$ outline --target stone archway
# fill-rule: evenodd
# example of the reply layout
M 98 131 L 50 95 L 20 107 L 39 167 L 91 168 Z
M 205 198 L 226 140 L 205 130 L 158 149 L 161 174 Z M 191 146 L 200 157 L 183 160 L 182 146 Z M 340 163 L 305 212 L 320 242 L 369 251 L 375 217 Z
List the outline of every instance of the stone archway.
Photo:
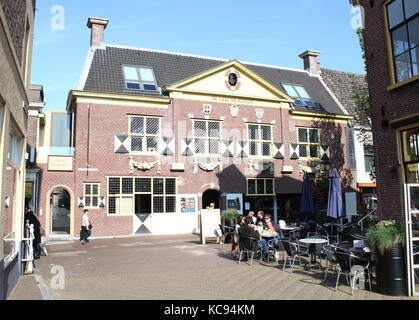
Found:
M 74 214 L 74 197 L 72 191 L 68 187 L 64 186 L 54 186 L 47 194 L 46 204 L 47 212 L 47 216 L 45 228 L 48 235 L 57 236 L 71 236 L 74 232 L 73 222 Z

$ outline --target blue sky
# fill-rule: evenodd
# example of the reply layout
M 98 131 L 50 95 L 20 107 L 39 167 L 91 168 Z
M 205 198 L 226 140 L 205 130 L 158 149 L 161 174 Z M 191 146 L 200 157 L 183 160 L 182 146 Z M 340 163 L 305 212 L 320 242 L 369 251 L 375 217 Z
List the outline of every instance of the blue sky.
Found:
M 90 42 L 90 31 L 86 26 L 88 16 L 109 18 L 110 22 L 105 35 L 105 43 L 164 50 L 269 64 L 301 69 L 303 64 L 298 55 L 308 49 L 321 51 L 319 60 L 324 68 L 360 73 L 364 72 L 362 56 L 357 36 L 351 24 L 356 14 L 352 12 L 348 0 L 265 0 L 253 1 L 249 0 L 233 1 L 211 0 L 179 0 L 175 1 L 163 0 L 125 0 L 121 1 L 109 0 L 37 0 L 37 6 L 31 83 L 44 85 L 45 97 L 47 104 L 46 110 L 64 110 L 69 89 L 76 89 Z

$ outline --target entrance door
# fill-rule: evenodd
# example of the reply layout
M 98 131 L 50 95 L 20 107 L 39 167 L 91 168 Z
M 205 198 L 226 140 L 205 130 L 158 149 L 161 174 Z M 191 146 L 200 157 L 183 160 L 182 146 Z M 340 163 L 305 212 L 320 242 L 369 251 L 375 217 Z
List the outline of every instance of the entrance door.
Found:
M 204 192 L 202 199 L 202 205 L 203 209 L 207 209 L 209 207 L 214 203 L 215 209 L 219 209 L 220 207 L 220 193 L 216 190 L 206 190 L 208 191 Z
M 135 197 L 135 206 L 134 229 L 134 234 L 148 234 L 152 232 L 152 223 L 151 219 L 152 205 L 152 198 L 151 194 L 136 194 Z
M 71 197 L 68 191 L 63 188 L 57 188 L 51 193 L 50 200 L 51 224 L 51 234 L 70 235 L 70 230 L 71 208 Z
M 406 216 L 405 218 L 407 226 L 407 236 L 408 268 L 409 291 L 409 295 L 419 296 L 419 184 L 409 184 L 405 186 L 405 193 L 406 197 L 405 202 L 405 208 Z

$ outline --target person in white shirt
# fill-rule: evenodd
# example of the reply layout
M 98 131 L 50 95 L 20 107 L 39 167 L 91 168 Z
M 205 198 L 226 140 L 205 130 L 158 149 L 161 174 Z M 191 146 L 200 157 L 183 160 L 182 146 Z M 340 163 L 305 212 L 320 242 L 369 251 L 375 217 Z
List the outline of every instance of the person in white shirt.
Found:
M 86 209 L 85 208 L 84 212 L 81 229 L 80 234 L 80 241 L 85 245 L 90 242 L 89 241 L 88 239 L 91 235 L 91 231 L 92 227 L 88 216 L 88 210 Z

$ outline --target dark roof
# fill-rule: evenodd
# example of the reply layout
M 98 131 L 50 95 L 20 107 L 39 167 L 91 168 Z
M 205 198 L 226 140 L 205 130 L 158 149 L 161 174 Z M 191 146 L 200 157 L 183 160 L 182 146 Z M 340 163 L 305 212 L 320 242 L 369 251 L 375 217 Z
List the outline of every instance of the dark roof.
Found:
M 164 96 L 166 93 L 156 93 L 126 89 L 121 65 L 128 65 L 152 67 L 155 74 L 158 86 L 162 88 L 199 74 L 228 62 L 229 60 L 150 50 L 112 46 L 106 46 L 105 49 L 96 49 L 83 90 L 91 92 L 99 92 L 138 95 Z M 301 107 L 295 107 L 299 110 L 339 114 L 345 114 L 323 85 L 318 77 L 311 76 L 306 71 L 241 62 L 248 68 L 281 90 L 286 91 L 282 88 L 281 83 L 297 84 L 303 86 L 314 101 L 320 104 L 317 108 Z
M 324 81 L 351 116 L 354 115 L 356 106 L 353 97 L 353 89 L 352 91 L 353 80 L 358 85 L 362 87 L 368 87 L 366 80 L 365 75 L 339 71 L 321 68 L 321 75 Z

